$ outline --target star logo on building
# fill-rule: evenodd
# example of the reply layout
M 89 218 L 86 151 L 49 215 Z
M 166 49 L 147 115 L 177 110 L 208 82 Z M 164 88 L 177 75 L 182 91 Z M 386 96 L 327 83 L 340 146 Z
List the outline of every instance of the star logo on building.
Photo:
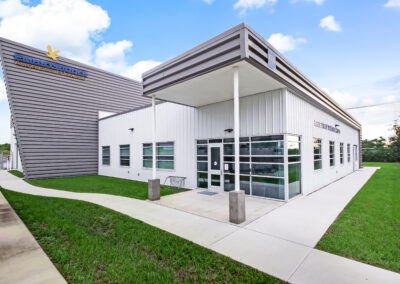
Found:
M 58 56 L 57 54 L 61 51 L 59 50 L 52 51 L 52 49 L 50 45 L 47 46 L 48 54 L 45 54 L 50 58 L 51 58 L 56 61 L 57 61 Z

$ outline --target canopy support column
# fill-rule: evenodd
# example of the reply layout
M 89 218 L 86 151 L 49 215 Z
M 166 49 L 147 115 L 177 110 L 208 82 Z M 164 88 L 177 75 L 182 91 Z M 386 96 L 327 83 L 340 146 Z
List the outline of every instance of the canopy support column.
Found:
M 152 201 L 161 199 L 160 198 L 160 179 L 157 179 L 156 176 L 157 171 L 156 170 L 157 163 L 156 158 L 156 106 L 155 99 L 156 101 L 156 97 L 155 93 L 152 97 L 152 179 L 149 179 L 148 184 L 148 199 Z
M 230 222 L 238 224 L 245 222 L 245 191 L 240 190 L 240 119 L 239 96 L 239 67 L 234 65 L 233 70 L 233 84 L 234 106 L 234 147 L 235 169 L 235 190 L 230 192 L 229 193 L 229 214 Z

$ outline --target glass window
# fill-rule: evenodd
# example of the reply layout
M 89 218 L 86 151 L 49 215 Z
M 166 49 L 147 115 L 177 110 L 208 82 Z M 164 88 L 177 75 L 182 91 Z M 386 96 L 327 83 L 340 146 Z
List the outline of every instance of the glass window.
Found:
M 250 155 L 250 144 L 248 143 L 241 143 L 240 146 L 240 155 L 242 155 L 247 156 L 245 155 Z M 234 155 L 234 144 L 224 144 L 224 155 Z
M 206 173 L 197 173 L 197 187 L 202 188 L 208 188 L 208 174 Z
M 156 145 L 156 164 L 157 168 L 162 169 L 174 169 L 174 142 L 158 142 Z M 144 143 L 143 146 L 143 167 L 151 168 L 153 164 L 152 163 L 153 158 L 152 155 L 153 151 L 152 150 L 152 143 Z
M 236 176 L 232 175 L 225 174 L 224 177 L 224 191 L 233 191 L 235 188 L 235 177 Z
M 288 142 L 288 155 L 300 155 L 300 143 L 296 142 Z
M 120 145 L 120 166 L 130 166 L 130 145 Z
M 284 165 L 276 164 L 252 164 L 252 173 L 253 175 L 268 176 L 276 176 L 283 177 L 284 175 Z
M 221 184 L 221 175 L 217 174 L 218 175 L 212 174 L 211 175 L 211 185 L 214 186 L 220 186 Z
M 110 146 L 102 146 L 102 165 L 110 165 Z
M 197 148 L 197 155 L 208 155 L 208 146 L 206 145 L 198 145 Z
M 342 143 L 340 143 L 340 164 L 344 164 L 344 144 Z
M 224 177 L 224 191 L 231 191 L 235 189 L 235 176 L 233 175 L 229 175 L 225 174 Z M 245 191 L 245 194 L 250 194 L 250 177 L 248 176 L 242 176 L 241 174 L 240 179 L 240 189 Z
M 220 170 L 221 166 L 220 164 L 221 158 L 220 153 L 221 155 L 220 147 L 211 147 L 211 151 L 210 166 L 212 170 Z
M 301 164 L 290 164 L 288 165 L 289 177 L 289 198 L 291 198 L 301 193 Z
M 280 140 L 284 140 L 283 135 L 272 135 L 268 136 L 259 136 L 251 137 L 251 141 L 267 141 Z
M 143 155 L 147 155 L 151 156 L 152 154 L 152 146 L 150 145 L 149 147 L 145 147 L 144 145 L 143 150 Z
M 257 156 L 255 157 L 251 157 L 251 161 L 253 162 L 270 163 L 284 163 L 284 157 L 261 157 Z
M 350 144 L 347 144 L 347 160 L 349 164 L 351 160 L 350 145 Z
M 162 169 L 172 169 L 170 170 L 174 169 L 174 162 L 172 161 L 157 161 L 157 168 Z
M 252 189 L 252 194 L 256 196 L 266 197 L 284 200 L 284 179 L 282 178 L 275 178 L 257 177 L 253 177 L 251 178 L 252 182 L 251 181 Z
M 330 167 L 335 166 L 335 142 L 333 141 L 329 141 L 329 147 L 330 159 L 329 157 L 330 161 Z
M 151 159 L 149 160 L 143 160 L 143 167 L 152 168 L 152 160 Z
M 230 173 L 234 174 L 235 170 L 234 169 L 234 163 L 224 163 L 224 172 L 226 173 Z
M 197 171 L 207 172 L 208 170 L 208 163 L 206 162 L 198 162 L 197 165 Z
M 174 149 L 173 145 L 171 146 L 158 146 L 157 149 L 157 155 L 168 155 L 173 156 L 174 154 Z
M 321 139 L 314 138 L 314 170 L 317 170 L 322 169 L 322 146 Z
M 258 142 L 256 143 L 252 143 L 252 147 L 251 152 L 252 155 L 283 155 L 284 153 L 284 143 L 282 142 Z

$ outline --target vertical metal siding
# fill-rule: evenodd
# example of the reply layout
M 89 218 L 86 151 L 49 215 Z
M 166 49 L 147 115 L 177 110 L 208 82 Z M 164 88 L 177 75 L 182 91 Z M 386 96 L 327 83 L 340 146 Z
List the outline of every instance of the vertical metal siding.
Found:
M 187 177 L 186 186 L 190 188 L 196 188 L 196 139 L 220 138 L 233 137 L 233 133 L 225 133 L 224 129 L 233 128 L 233 101 L 227 101 L 198 108 L 194 108 L 170 103 L 157 104 L 157 142 L 175 141 L 175 170 L 159 170 L 158 175 L 162 183 L 168 175 L 177 175 Z M 99 151 L 99 174 L 104 175 L 143 181 L 147 181 L 151 176 L 151 169 L 142 168 L 142 144 L 152 142 L 150 123 L 151 119 L 151 108 L 146 108 L 139 110 L 99 120 L 99 149 L 103 146 L 111 146 L 111 166 L 101 166 L 101 151 Z M 284 114 L 282 110 L 284 90 L 277 90 L 240 98 L 240 112 L 241 136 L 252 136 L 282 133 L 283 129 Z M 131 167 L 119 167 L 119 144 L 131 144 Z M 127 131 L 133 127 L 135 132 Z
M 302 99 L 288 89 L 286 96 L 286 107 L 287 133 L 297 134 L 302 136 L 302 190 L 305 195 L 324 186 L 352 172 L 353 170 L 353 152 L 351 155 L 351 162 L 347 163 L 347 144 L 351 143 L 351 152 L 353 145 L 359 146 L 359 138 L 358 130 L 343 123 L 329 114 Z M 313 138 L 318 138 L 322 139 L 322 170 L 314 171 L 313 146 Z M 331 125 L 339 124 L 340 134 L 335 133 L 321 128 L 314 127 L 314 120 L 316 120 Z M 329 141 L 335 141 L 335 166 L 330 168 L 329 159 Z M 341 141 L 345 145 L 344 154 L 344 164 L 340 165 L 340 151 L 339 149 Z

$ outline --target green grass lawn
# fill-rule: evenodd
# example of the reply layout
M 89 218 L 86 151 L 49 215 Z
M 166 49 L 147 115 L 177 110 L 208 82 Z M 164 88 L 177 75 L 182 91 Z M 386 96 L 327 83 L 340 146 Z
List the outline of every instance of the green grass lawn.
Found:
M 110 177 L 95 175 L 89 175 L 87 176 L 69 177 L 31 180 L 26 181 L 32 185 L 47 188 L 63 190 L 75 192 L 96 193 L 100 193 L 124 196 L 144 200 L 148 198 L 148 184 L 143 182 Z M 184 190 L 180 190 L 166 186 L 161 185 L 160 192 L 161 196 L 182 192 Z
M 10 171 L 7 171 L 15 176 L 20 177 L 18 178 L 23 178 L 24 176 L 25 175 L 21 172 L 17 170 L 8 170 Z
M 176 236 L 111 210 L 92 204 L 80 201 L 27 195 L 6 190 L 0 188 L 5 197 L 38 241 L 44 250 L 67 281 L 72 283 L 162 283 L 183 282 L 187 283 L 208 282 L 241 283 L 283 283 L 259 271 Z
M 379 166 L 381 167 L 347 206 L 335 222 L 331 226 L 316 247 L 322 250 L 394 271 L 400 273 L 400 170 L 395 163 L 364 163 L 364 166 Z

